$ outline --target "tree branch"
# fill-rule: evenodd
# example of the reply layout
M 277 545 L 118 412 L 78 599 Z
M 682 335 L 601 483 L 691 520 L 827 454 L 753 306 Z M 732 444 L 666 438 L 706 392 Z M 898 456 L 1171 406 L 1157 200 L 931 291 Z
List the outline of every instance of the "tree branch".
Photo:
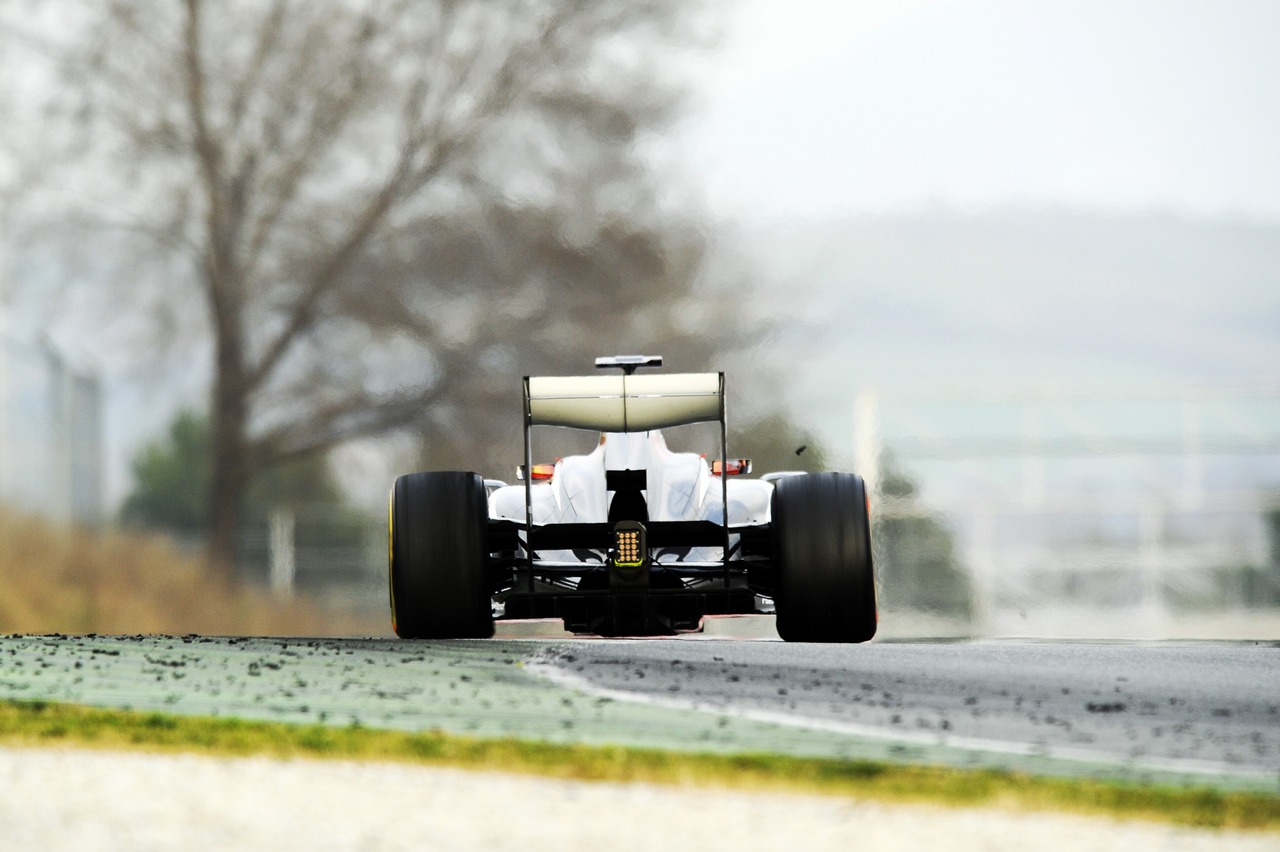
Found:
M 292 422 L 276 427 L 252 441 L 251 449 L 255 463 L 266 466 L 328 450 L 347 441 L 407 427 L 417 421 L 426 407 L 449 394 L 453 386 L 452 379 L 444 378 L 428 388 L 386 396 L 360 394 L 307 412 L 304 423 Z
M 266 349 L 263 355 L 249 373 L 248 386 L 251 390 L 259 388 L 275 369 L 296 339 L 316 321 L 319 302 L 335 285 L 344 269 L 352 262 L 357 251 L 386 217 L 402 187 L 410 162 L 414 155 L 413 150 L 404 150 L 391 175 L 368 201 L 356 222 L 340 245 L 328 256 L 312 276 L 304 293 L 297 299 L 284 327 Z
M 350 82 L 339 96 L 331 100 L 324 99 L 315 108 L 303 141 L 288 148 L 294 153 L 284 164 L 264 181 L 264 190 L 270 193 L 271 200 L 252 226 L 252 234 L 245 258 L 245 274 L 252 274 L 277 228 L 300 192 L 309 171 L 322 161 L 322 154 L 338 142 L 341 132 L 353 116 L 362 96 L 367 92 L 364 80 L 359 73 L 353 73 Z M 356 41 L 346 49 L 353 61 L 374 34 L 372 25 L 361 27 Z M 267 137 L 279 136 L 279 131 L 268 126 Z
M 188 114 L 191 124 L 193 147 L 208 206 L 206 211 L 208 243 L 203 254 L 205 283 L 215 310 L 220 314 L 225 305 L 229 269 L 224 242 L 226 212 L 224 208 L 221 189 L 222 151 L 212 137 L 208 123 L 205 80 L 200 48 L 201 26 L 200 22 L 201 0 L 186 0 L 187 14 L 184 29 L 184 58 Z
M 245 72 L 232 91 L 228 117 L 230 128 L 234 131 L 240 127 L 249 102 L 269 61 L 275 54 L 280 38 L 287 8 L 287 0 L 275 0 L 259 33 L 253 53 Z

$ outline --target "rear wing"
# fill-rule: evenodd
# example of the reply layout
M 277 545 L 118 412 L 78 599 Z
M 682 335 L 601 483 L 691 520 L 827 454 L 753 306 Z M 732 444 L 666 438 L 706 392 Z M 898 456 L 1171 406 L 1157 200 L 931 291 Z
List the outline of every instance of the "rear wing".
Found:
M 648 374 L 636 376 L 631 362 L 615 363 L 620 359 L 601 359 L 596 366 L 621 366 L 625 372 L 621 375 L 524 378 L 524 440 L 525 470 L 532 471 L 532 427 L 542 425 L 608 432 L 639 432 L 702 422 L 718 422 L 720 427 L 720 459 L 727 459 L 727 426 L 725 414 L 725 373 Z M 723 546 L 726 587 L 728 582 L 729 537 L 727 476 L 721 476 Z M 533 558 L 532 477 L 526 476 L 526 543 Z
M 524 381 L 525 426 L 550 425 L 606 432 L 639 432 L 700 422 L 724 422 L 724 373 L 689 373 L 631 375 L 553 377 L 526 377 Z

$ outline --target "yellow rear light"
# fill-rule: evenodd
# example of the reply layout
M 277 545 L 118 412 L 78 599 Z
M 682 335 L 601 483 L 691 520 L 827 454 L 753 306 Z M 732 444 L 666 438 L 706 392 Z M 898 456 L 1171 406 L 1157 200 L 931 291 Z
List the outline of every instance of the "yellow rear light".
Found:
M 643 528 L 637 524 L 633 526 L 629 524 L 614 528 L 613 561 L 615 565 L 623 567 L 638 567 L 644 564 L 647 556 L 647 551 Z

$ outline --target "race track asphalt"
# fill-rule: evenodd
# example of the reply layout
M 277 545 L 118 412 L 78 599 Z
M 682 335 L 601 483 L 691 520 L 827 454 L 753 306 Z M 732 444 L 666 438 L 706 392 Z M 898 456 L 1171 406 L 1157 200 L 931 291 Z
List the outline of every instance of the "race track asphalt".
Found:
M 882 643 L 861 646 L 688 642 L 675 649 L 661 643 L 634 642 L 581 644 L 549 651 L 546 673 L 561 684 L 597 695 L 807 727 L 836 734 L 894 741 L 943 762 L 1017 764 L 1020 759 L 1046 757 L 1069 763 L 1234 777 L 1251 777 L 1280 788 L 1280 648 L 1274 644 Z
M 1144 779 L 1234 788 L 1280 790 L 1280 647 L 1275 643 L 1196 644 L 880 643 L 857 646 L 821 646 L 727 639 L 619 640 L 547 639 L 429 642 L 370 639 L 286 639 L 198 637 L 0 636 L 0 698 L 49 700 L 180 713 L 415 730 L 436 729 L 465 734 L 716 751 L 760 751 L 1016 769 L 1047 774 Z

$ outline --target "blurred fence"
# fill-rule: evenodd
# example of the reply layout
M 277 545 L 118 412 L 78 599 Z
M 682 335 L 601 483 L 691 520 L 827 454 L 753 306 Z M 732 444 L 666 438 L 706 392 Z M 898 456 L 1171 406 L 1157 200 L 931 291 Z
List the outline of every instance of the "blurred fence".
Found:
M 1226 634 L 1249 621 L 1249 631 L 1280 634 L 1280 386 L 1144 389 L 1102 394 L 1045 391 L 887 394 L 866 389 L 855 402 L 856 466 L 876 488 L 881 581 L 893 605 L 957 618 L 977 635 L 1105 635 L 1147 637 Z M 943 585 L 959 602 L 928 593 Z
M 104 518 L 102 400 L 100 381 L 93 371 L 72 365 L 49 341 L 24 342 L 0 333 L 0 502 L 62 522 L 98 523 Z
M 374 518 L 362 511 L 331 505 L 312 505 L 278 509 L 266 517 L 247 522 L 241 529 L 238 557 L 242 577 L 283 597 L 303 593 L 327 603 L 331 608 L 363 612 L 386 609 L 388 605 L 387 574 L 387 528 L 385 518 Z

